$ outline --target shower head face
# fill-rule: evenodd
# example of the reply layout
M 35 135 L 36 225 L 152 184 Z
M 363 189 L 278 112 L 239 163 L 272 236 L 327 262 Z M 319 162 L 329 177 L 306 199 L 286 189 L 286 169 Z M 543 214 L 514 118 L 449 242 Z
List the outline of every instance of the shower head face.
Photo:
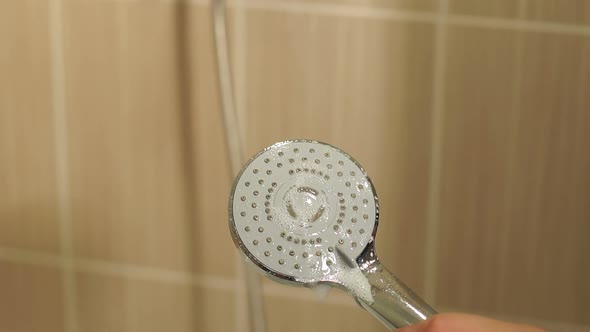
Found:
M 337 282 L 338 266 L 342 266 L 342 254 L 354 261 L 373 240 L 378 225 L 378 205 L 375 190 L 368 176 L 358 162 L 336 147 L 315 141 L 296 140 L 277 143 L 261 151 L 248 162 L 235 180 L 230 199 L 229 214 L 231 233 L 236 244 L 248 258 L 268 274 L 285 281 L 307 284 L 322 282 Z

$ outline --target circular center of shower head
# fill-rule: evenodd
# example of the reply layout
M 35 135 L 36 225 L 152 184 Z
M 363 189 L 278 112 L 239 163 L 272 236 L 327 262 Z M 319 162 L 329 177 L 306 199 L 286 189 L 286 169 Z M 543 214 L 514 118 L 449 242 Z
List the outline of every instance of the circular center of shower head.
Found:
M 300 175 L 287 180 L 281 185 L 276 195 L 272 201 L 272 212 L 277 221 L 285 230 L 301 236 L 307 236 L 318 235 L 322 230 L 326 228 L 330 218 L 330 202 L 329 195 L 325 190 L 329 186 L 324 179 L 312 174 L 300 174 Z
M 307 186 L 300 187 L 294 186 L 288 192 L 284 200 L 289 214 L 293 219 L 298 221 L 298 225 L 302 227 L 309 227 L 311 223 L 318 220 L 322 215 L 326 207 L 327 209 L 326 203 L 325 194 Z
M 357 162 L 340 150 L 328 144 L 300 140 L 281 142 L 270 146 L 251 159 L 236 179 L 230 200 L 230 227 L 234 240 L 247 257 L 268 273 L 283 279 L 301 282 L 314 282 L 330 279 L 331 267 L 338 259 L 336 249 L 354 260 L 373 239 L 378 217 L 378 207 L 374 189 L 367 175 Z

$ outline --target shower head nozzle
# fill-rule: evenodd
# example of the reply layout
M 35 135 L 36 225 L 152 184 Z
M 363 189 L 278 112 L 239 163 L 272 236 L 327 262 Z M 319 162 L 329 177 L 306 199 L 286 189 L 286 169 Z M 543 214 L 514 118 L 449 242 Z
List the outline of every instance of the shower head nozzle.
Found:
M 277 143 L 258 153 L 246 164 L 235 180 L 230 198 L 229 213 L 230 230 L 235 243 L 245 256 L 269 276 L 281 282 L 303 286 L 312 286 L 322 283 L 339 286 L 351 292 L 362 305 L 391 327 L 411 321 L 416 314 L 413 310 L 406 320 L 390 316 L 389 310 L 379 307 L 393 298 L 380 299 L 388 290 L 377 291 L 380 287 L 375 277 L 383 281 L 383 276 L 395 279 L 389 282 L 396 285 L 397 299 L 407 295 L 419 299 L 382 267 L 374 254 L 374 237 L 378 226 L 379 210 L 377 196 L 371 180 L 358 162 L 341 150 L 328 144 L 307 140 L 291 140 Z M 408 301 L 404 300 L 403 305 L 407 307 Z M 404 309 L 402 315 L 409 311 Z

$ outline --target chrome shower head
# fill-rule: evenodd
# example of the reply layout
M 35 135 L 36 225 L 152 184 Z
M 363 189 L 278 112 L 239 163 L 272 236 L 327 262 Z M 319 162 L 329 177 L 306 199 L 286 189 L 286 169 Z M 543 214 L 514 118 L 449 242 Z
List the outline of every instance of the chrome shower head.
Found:
M 350 292 L 362 306 L 373 314 L 389 327 L 400 327 L 414 323 L 434 314 L 434 310 L 382 267 L 375 254 L 374 240 L 379 218 L 379 210 L 377 196 L 372 183 L 365 171 L 353 158 L 336 147 L 315 141 L 303 140 L 294 140 L 276 143 L 260 152 L 247 163 L 235 180 L 230 198 L 229 213 L 230 230 L 235 243 L 250 261 L 255 264 L 270 277 L 280 282 L 310 287 L 323 283 L 342 288 Z

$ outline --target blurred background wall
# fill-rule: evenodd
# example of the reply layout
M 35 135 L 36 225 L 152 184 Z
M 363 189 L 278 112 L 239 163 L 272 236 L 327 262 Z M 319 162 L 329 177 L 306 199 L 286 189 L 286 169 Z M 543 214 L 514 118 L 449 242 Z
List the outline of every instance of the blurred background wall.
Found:
M 361 162 L 374 180 L 382 208 L 377 250 L 385 265 L 441 311 L 458 310 L 535 323 L 560 331 L 590 331 L 590 5 L 587 0 L 304 0 L 237 0 L 231 3 L 231 44 L 239 112 L 248 156 L 272 143 L 289 138 L 314 138 L 339 146 Z M 246 331 L 244 297 L 237 255 L 228 233 L 226 210 L 231 178 L 227 160 L 213 54 L 209 3 L 205 0 L 1 0 L 0 11 L 0 331 Z M 323 301 L 308 290 L 264 282 L 269 331 L 386 331 L 382 326 L 337 290 Z

